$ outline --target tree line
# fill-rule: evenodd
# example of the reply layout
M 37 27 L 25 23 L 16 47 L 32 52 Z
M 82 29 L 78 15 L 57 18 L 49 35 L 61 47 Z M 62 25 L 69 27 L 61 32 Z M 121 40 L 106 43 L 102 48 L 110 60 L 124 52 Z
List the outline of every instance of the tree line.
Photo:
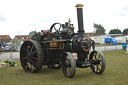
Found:
M 100 24 L 98 24 L 94 23 L 93 25 L 96 35 L 102 35 L 106 34 L 105 31 L 106 31 L 104 27 Z M 109 32 L 109 34 L 120 34 L 127 35 L 128 33 L 128 28 L 125 28 L 121 33 L 121 30 L 117 28 L 115 29 L 111 29 Z

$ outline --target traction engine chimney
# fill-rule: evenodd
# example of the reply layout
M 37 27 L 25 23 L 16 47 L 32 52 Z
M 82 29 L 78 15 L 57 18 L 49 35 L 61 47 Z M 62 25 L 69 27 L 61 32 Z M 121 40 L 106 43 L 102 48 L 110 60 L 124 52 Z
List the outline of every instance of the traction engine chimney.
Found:
M 76 6 L 77 10 L 77 14 L 78 24 L 78 36 L 84 36 L 84 32 L 83 19 L 83 5 L 81 4 L 77 4 Z

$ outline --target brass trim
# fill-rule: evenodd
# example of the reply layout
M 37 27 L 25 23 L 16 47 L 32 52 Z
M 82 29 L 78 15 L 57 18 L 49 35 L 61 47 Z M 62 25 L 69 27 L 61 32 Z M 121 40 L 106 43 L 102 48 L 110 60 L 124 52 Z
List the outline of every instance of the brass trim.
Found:
M 83 50 L 86 52 L 88 52 L 90 49 L 91 48 L 85 49 L 83 46 Z M 88 37 L 84 37 L 83 40 L 88 39 L 89 41 L 89 38 Z
M 76 4 L 75 8 L 76 7 L 77 8 L 81 8 L 85 5 L 80 4 Z
M 42 43 L 46 43 L 50 45 L 50 47 L 49 48 L 45 48 L 42 50 L 51 50 L 60 49 L 64 49 L 64 42 L 60 41 L 59 42 L 57 41 L 47 41 Z
M 61 42 L 66 42 L 68 40 L 56 40 L 54 41 L 43 41 L 40 43 L 50 43 Z
M 42 49 L 45 50 L 56 50 L 61 48 L 44 48 L 46 49 Z
M 57 47 L 57 42 L 50 42 L 49 45 L 50 43 L 50 47 Z
M 75 53 L 72 47 L 72 43 L 70 43 L 70 47 L 73 53 Z M 73 38 L 70 40 L 73 41 Z
M 90 50 L 90 48 L 86 49 L 84 48 L 82 49 L 86 52 Z

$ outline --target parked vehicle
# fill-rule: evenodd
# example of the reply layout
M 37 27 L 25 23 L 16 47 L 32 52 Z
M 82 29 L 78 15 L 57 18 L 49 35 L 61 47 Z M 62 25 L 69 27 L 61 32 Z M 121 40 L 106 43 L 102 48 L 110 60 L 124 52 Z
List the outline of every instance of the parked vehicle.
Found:
M 21 43 L 17 44 L 16 47 L 17 51 L 20 51 L 21 47 L 23 43 L 22 41 Z
M 10 51 L 17 51 L 16 46 L 15 44 L 11 43 L 7 43 L 7 46 L 10 46 L 11 50 L 10 48 Z
M 105 38 L 105 43 L 111 43 L 113 45 L 117 45 L 119 43 L 113 38 Z
M 2 46 L 1 49 L 2 47 L 2 51 L 10 51 L 11 49 L 11 47 L 9 46 L 4 46 L 6 47 Z
M 1 46 L 1 51 L 3 52 L 5 48 L 4 46 Z

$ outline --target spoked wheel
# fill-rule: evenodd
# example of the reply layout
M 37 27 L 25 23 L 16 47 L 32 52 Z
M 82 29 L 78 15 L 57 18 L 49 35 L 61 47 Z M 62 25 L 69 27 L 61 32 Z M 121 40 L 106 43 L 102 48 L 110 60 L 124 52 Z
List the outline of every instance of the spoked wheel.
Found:
M 50 68 L 55 69 L 60 69 L 61 68 L 61 64 L 55 64 L 53 65 L 46 65 Z
M 106 67 L 106 61 L 104 56 L 102 52 L 100 51 L 92 51 L 90 55 L 89 61 L 90 59 L 91 63 L 91 66 L 90 66 L 93 72 L 97 74 L 102 74 L 104 71 Z
M 62 70 L 65 77 L 71 78 L 75 75 L 76 67 L 76 63 L 73 55 L 71 54 L 73 53 L 67 52 L 63 54 L 62 59 Z
M 21 48 L 20 53 L 20 61 L 23 68 L 26 72 L 39 72 L 37 71 L 41 70 L 43 63 L 43 51 L 40 44 L 36 41 L 35 40 L 32 40 L 24 42 Z

